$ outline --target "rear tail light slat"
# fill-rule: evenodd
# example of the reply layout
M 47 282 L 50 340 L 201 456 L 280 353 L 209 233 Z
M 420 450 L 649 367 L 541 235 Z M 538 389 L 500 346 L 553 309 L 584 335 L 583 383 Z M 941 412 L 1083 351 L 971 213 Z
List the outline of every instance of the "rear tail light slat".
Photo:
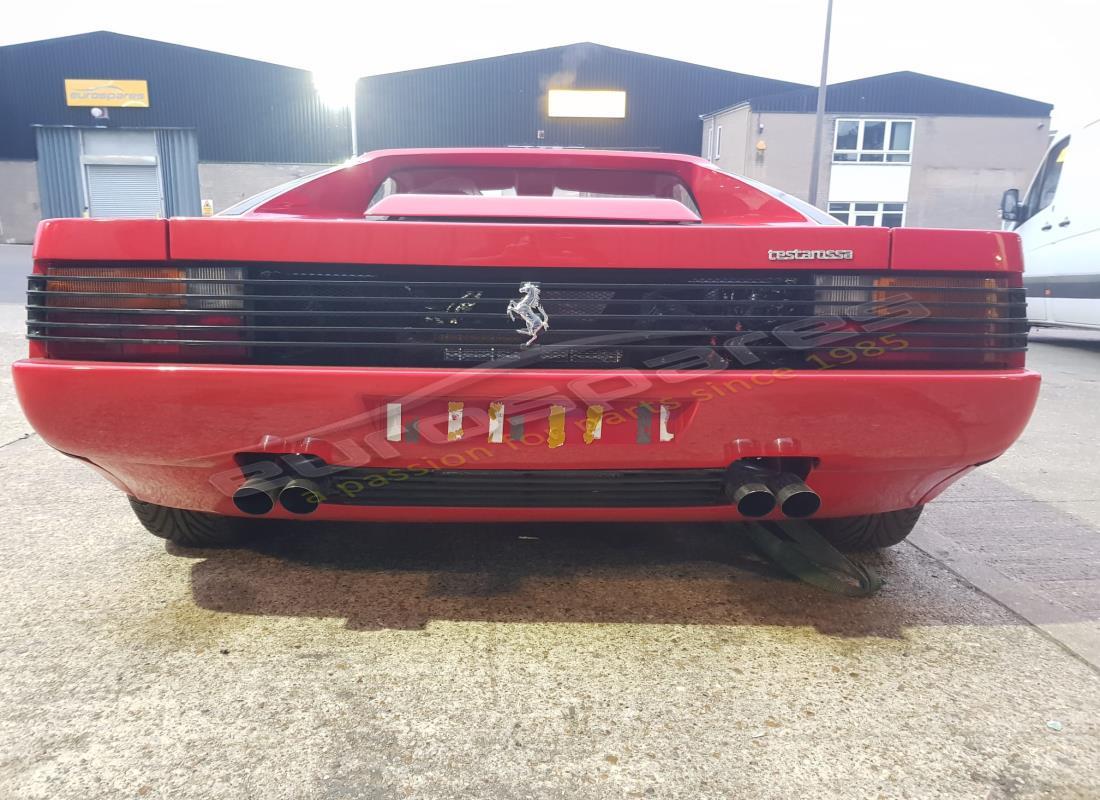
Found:
M 244 300 L 241 294 L 219 295 L 215 294 L 187 293 L 170 294 L 166 293 L 80 292 L 66 291 L 37 290 L 31 289 L 30 294 L 51 297 L 93 297 L 99 299 L 118 299 L 141 298 L 150 302 L 162 301 L 168 304 L 201 298 L 204 302 L 219 301 L 232 301 L 239 304 Z M 320 295 L 304 295 L 288 298 L 275 295 L 249 295 L 248 300 L 254 302 L 274 301 L 308 303 L 355 303 L 406 304 L 423 305 L 426 299 L 436 303 L 450 303 L 457 304 L 468 302 L 471 298 L 459 297 L 332 297 Z M 1021 302 L 922 301 L 914 297 L 926 307 L 967 307 L 977 309 L 998 309 L 1026 305 Z M 685 306 L 705 306 L 732 305 L 742 307 L 774 306 L 775 300 L 699 300 L 677 299 L 674 304 Z M 830 307 L 833 311 L 854 305 L 851 301 L 843 300 L 830 301 L 814 300 L 784 300 L 783 305 L 795 307 Z M 608 299 L 600 302 L 606 305 L 636 305 L 640 302 L 635 299 Z M 884 295 L 873 299 L 884 302 L 888 296 Z M 59 302 L 50 305 L 63 305 Z
M 246 317 L 263 316 L 358 317 L 408 317 L 417 313 L 412 311 L 314 310 L 260 310 L 250 309 L 245 312 Z M 943 317 L 937 316 L 930 321 L 966 324 L 1018 324 L 1024 321 L 1021 317 L 1013 317 L 988 319 L 969 317 Z M 183 315 L 200 314 L 205 312 L 193 309 L 171 309 L 157 310 L 135 309 L 111 309 L 112 313 L 123 315 L 160 314 Z M 676 315 L 661 314 L 661 320 L 691 321 L 730 320 L 730 314 L 718 314 L 702 315 L 698 314 Z M 805 319 L 813 315 L 739 315 L 735 317 L 739 321 L 792 321 Z M 449 317 L 476 319 L 500 319 L 500 313 L 446 312 Z M 559 314 L 554 314 L 554 319 L 590 319 L 592 314 Z M 635 320 L 635 315 L 600 314 L 600 319 L 623 320 Z M 28 303 L 27 308 L 33 311 L 48 311 L 52 306 Z M 99 311 L 103 309 L 91 307 L 65 307 L 72 311 Z M 909 324 L 919 324 L 923 320 L 914 320 Z
M 338 279 L 327 279 L 320 272 L 316 278 L 304 279 L 269 278 L 243 278 L 232 282 L 246 285 L 277 287 L 296 285 L 316 285 L 320 283 L 327 287 L 356 287 L 371 286 L 443 288 L 469 286 L 469 281 L 376 280 L 368 276 L 360 280 Z M 568 282 L 562 281 L 553 283 L 555 290 L 586 291 L 604 289 L 616 290 L 631 289 L 662 290 L 682 290 L 687 286 L 721 286 L 729 282 L 716 278 L 701 278 L 688 282 L 666 283 L 657 282 L 633 283 Z M 73 275 L 65 279 L 71 281 L 124 281 L 138 283 L 179 282 L 180 278 L 89 276 Z M 994 288 L 959 286 L 951 286 L 952 291 L 990 292 L 1017 292 L 1017 287 L 998 286 Z M 755 289 L 786 290 L 797 284 L 751 281 L 744 284 Z M 515 289 L 515 282 L 486 281 L 478 281 L 478 287 Z M 195 277 L 193 267 L 185 280 L 190 284 L 209 282 L 223 283 L 227 279 Z M 891 282 L 890 289 L 930 289 L 928 283 L 908 284 Z M 849 284 L 852 289 L 873 289 L 872 283 Z M 828 277 L 845 277 L 867 281 L 869 275 L 838 275 Z M 30 279 L 36 281 L 48 280 L 48 275 L 30 275 Z M 814 284 L 822 288 L 826 284 Z
M 64 327 L 69 328 L 155 330 L 161 329 L 186 331 L 193 330 L 251 330 L 254 326 L 246 324 L 226 325 L 163 323 L 113 323 L 91 322 L 45 322 L 35 321 L 34 328 Z M 280 326 L 280 331 L 298 331 L 322 334 L 342 332 L 378 332 L 382 333 L 411 332 L 407 327 L 372 327 L 368 329 L 355 326 Z M 952 337 L 973 338 L 976 334 L 986 338 L 1026 338 L 1027 331 L 990 333 L 954 332 L 934 332 L 906 331 L 905 338 L 937 337 Z M 645 331 L 644 336 L 672 337 L 697 336 L 697 332 L 668 330 Z M 604 329 L 571 329 L 555 328 L 556 333 L 564 335 L 595 335 L 606 334 Z M 736 336 L 742 332 L 734 330 L 721 331 L 711 331 L 718 336 Z M 425 335 L 435 335 L 428 331 L 419 331 Z
M 649 362 L 700 346 L 719 349 L 746 333 L 754 334 L 751 364 L 727 358 L 727 367 L 858 368 L 985 368 L 1019 366 L 1026 346 L 1026 306 L 1018 275 L 999 275 L 683 270 L 492 268 L 242 264 L 122 265 L 54 263 L 29 280 L 28 336 L 44 343 L 49 357 L 97 359 L 382 366 L 457 366 L 507 357 L 521 367 L 653 368 Z M 528 279 L 540 283 L 551 326 L 529 350 L 504 310 Z M 793 347 L 776 332 L 805 320 L 842 320 L 843 341 Z M 891 324 L 897 303 L 916 303 L 922 312 Z M 856 343 L 875 351 L 875 359 L 849 360 Z M 890 352 L 878 353 L 880 337 L 889 335 Z

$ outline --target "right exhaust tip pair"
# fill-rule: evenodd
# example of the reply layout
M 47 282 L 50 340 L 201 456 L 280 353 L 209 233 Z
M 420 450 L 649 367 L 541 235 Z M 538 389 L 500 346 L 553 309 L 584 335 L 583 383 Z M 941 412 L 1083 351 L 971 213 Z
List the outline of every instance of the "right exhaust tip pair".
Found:
M 795 474 L 770 470 L 763 467 L 743 462 L 735 462 L 727 471 L 724 488 L 727 499 L 737 507 L 739 513 L 746 518 L 756 518 L 766 516 L 778 507 L 785 516 L 799 519 L 812 516 L 821 508 L 820 496 Z

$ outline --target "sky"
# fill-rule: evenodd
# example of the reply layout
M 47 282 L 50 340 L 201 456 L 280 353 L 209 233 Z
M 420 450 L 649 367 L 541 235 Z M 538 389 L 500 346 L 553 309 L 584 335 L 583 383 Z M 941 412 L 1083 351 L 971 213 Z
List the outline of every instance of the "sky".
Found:
M 819 76 L 826 0 L 677 0 L 670 2 L 591 0 L 396 0 L 359 2 L 252 0 L 98 0 L 94 3 L 55 0 L 11 1 L 0 17 L 0 45 L 104 29 L 311 69 L 330 96 L 348 92 L 355 77 L 586 41 L 773 78 L 816 84 Z M 833 82 L 901 70 L 916 71 L 1053 103 L 1053 128 L 1067 130 L 1100 118 L 1100 0 L 922 0 L 900 3 L 887 0 L 835 0 L 829 78 Z

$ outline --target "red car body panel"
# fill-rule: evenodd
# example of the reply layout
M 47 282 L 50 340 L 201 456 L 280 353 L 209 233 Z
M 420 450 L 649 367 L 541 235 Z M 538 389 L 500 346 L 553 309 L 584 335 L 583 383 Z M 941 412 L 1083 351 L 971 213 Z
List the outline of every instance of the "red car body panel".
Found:
M 32 342 L 30 358 L 14 364 L 15 387 L 28 418 L 47 443 L 98 467 L 131 496 L 166 506 L 240 516 L 229 496 L 245 480 L 235 456 L 241 453 L 311 454 L 333 465 L 518 470 L 721 468 L 746 457 L 813 458 L 811 483 L 822 499 L 822 516 L 854 516 L 912 507 L 928 501 L 968 470 L 1003 453 L 1024 428 L 1036 401 L 1040 376 L 1024 369 L 764 370 L 739 369 L 705 373 L 629 370 L 449 369 L 68 361 L 48 357 L 40 342 Z M 46 220 L 40 227 L 33 254 L 39 275 L 56 262 L 383 264 L 478 268 L 585 268 L 975 273 L 1004 276 L 1010 286 L 1019 286 L 1022 259 L 1018 235 L 1002 232 L 864 228 L 821 225 L 770 193 L 692 156 L 574 151 L 382 151 L 297 186 L 239 217 L 157 220 Z M 602 204 L 618 223 L 362 219 L 378 184 L 395 169 L 458 166 L 482 169 L 542 167 L 548 164 L 560 169 L 653 171 L 674 174 L 690 188 L 702 222 L 644 224 L 654 206 L 630 199 Z M 573 520 L 737 520 L 735 506 L 652 508 L 473 508 L 322 505 L 310 519 L 376 520 Z M 545 418 L 531 424 L 532 441 L 489 443 L 485 427 L 489 402 L 536 395 L 566 408 L 565 446 L 548 447 Z M 433 423 L 436 433 L 415 442 L 385 440 L 385 405 L 398 400 Z M 642 404 L 674 407 L 669 440 L 639 444 L 630 411 Z M 598 442 L 583 442 L 585 408 L 597 400 L 622 417 Z M 449 401 L 462 401 L 470 412 L 462 440 L 448 440 L 445 423 Z M 496 216 L 533 216 L 530 199 L 492 198 Z M 402 213 L 424 207 L 424 196 L 408 195 L 392 204 Z M 448 214 L 477 198 L 448 198 L 435 211 Z M 850 258 L 826 258 L 827 251 L 850 251 Z M 277 507 L 270 516 L 293 516 Z
M 857 241 L 853 260 L 840 262 L 809 260 L 783 262 L 783 269 L 883 269 L 889 266 L 890 230 L 875 228 L 852 229 L 814 225 L 776 229 L 696 225 L 655 226 L 649 225 L 517 224 L 501 223 L 284 219 L 259 216 L 248 218 L 170 219 L 171 257 L 178 260 L 273 261 L 312 263 L 362 263 L 365 257 L 387 264 L 505 267 L 520 265 L 538 267 L 749 269 L 775 269 L 778 264 L 767 257 L 771 249 L 850 247 Z
M 899 228 L 891 230 L 891 268 L 897 270 L 937 270 L 944 271 L 967 270 L 1022 272 L 1024 267 L 1020 236 L 1001 231 L 984 231 L 940 229 L 936 230 Z
M 924 501 L 944 480 L 1001 454 L 1025 427 L 1038 391 L 1038 374 L 1024 370 L 996 373 L 974 371 L 860 373 L 737 371 L 699 377 L 680 374 L 555 371 L 492 372 L 425 370 L 129 365 L 88 366 L 82 363 L 35 360 L 16 364 L 18 394 L 33 426 L 55 448 L 87 458 L 112 474 L 131 493 L 149 502 L 228 514 L 237 514 L 228 496 L 243 480 L 232 456 L 238 452 L 309 453 L 336 465 L 398 467 L 433 465 L 471 469 L 604 469 L 643 464 L 648 468 L 716 467 L 745 457 L 813 455 L 821 460 L 812 482 L 830 516 L 845 516 L 910 507 Z M 569 407 L 565 446 L 550 449 L 545 442 L 546 422 L 529 422 L 530 443 L 488 444 L 483 420 L 489 401 L 536 396 Z M 416 509 L 322 507 L 312 519 L 413 519 L 427 516 L 466 519 L 519 518 L 532 512 L 521 509 Z M 643 509 L 632 515 L 624 509 L 541 509 L 539 519 L 738 519 L 734 506 L 713 508 Z M 394 398 L 421 404 L 425 417 L 435 417 L 437 433 L 416 444 L 385 441 L 383 405 Z M 629 408 L 642 401 L 677 403 L 673 441 L 637 445 Z M 605 439 L 585 445 L 577 416 L 597 391 L 604 402 L 611 391 L 624 422 L 607 426 Z M 450 398 L 464 400 L 472 422 L 462 441 L 445 440 L 445 401 Z
M 623 175 L 657 173 L 673 175 L 689 187 L 704 221 L 710 223 L 762 224 L 805 223 L 806 217 L 771 193 L 754 187 L 749 181 L 720 171 L 703 159 L 672 154 L 604 151 L 563 150 L 558 151 L 486 148 L 457 150 L 421 150 L 375 151 L 346 166 L 329 171 L 315 179 L 297 186 L 258 206 L 256 213 L 325 218 L 361 219 L 376 189 L 385 178 L 402 169 L 456 168 L 489 170 L 498 169 L 522 169 L 595 170 Z
M 32 252 L 36 264 L 42 260 L 105 261 L 165 261 L 168 257 L 168 220 L 47 219 L 39 223 Z

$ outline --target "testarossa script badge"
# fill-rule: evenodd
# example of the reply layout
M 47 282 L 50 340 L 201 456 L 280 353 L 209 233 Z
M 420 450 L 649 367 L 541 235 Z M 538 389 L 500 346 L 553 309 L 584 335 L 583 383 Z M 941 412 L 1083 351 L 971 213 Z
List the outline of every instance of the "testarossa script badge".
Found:
M 851 250 L 825 249 L 792 249 L 790 250 L 768 250 L 768 260 L 777 261 L 810 260 L 852 260 L 855 253 Z

